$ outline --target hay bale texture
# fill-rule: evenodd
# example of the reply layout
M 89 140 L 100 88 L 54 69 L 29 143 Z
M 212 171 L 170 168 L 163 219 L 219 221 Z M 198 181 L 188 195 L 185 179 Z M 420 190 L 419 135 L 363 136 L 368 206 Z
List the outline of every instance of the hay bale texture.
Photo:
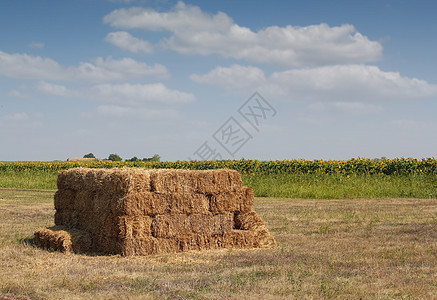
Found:
M 58 172 L 58 189 L 54 197 L 55 207 L 55 227 L 48 229 L 38 229 L 35 233 L 35 244 L 45 248 L 49 248 L 66 252 L 79 252 L 90 251 L 125 255 L 144 255 L 193 250 L 203 250 L 225 248 L 242 248 L 273 247 L 277 244 L 268 231 L 263 221 L 253 209 L 254 195 L 252 189 L 242 185 L 240 172 L 226 169 L 206 170 L 201 171 L 174 169 L 120 168 L 108 169 L 74 168 Z

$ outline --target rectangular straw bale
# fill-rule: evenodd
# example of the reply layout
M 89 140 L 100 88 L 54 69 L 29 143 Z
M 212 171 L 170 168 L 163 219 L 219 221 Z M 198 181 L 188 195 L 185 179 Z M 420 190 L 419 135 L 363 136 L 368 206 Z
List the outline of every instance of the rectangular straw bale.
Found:
M 55 226 L 50 228 L 41 228 L 37 229 L 34 233 L 34 244 L 42 248 L 49 249 L 66 253 L 73 252 L 77 253 L 89 251 L 92 244 L 91 236 L 87 232 L 63 226 Z
M 128 193 L 131 190 L 142 191 L 146 191 L 150 190 L 150 181 L 149 170 L 145 168 L 122 168 L 104 169 L 82 168 L 73 168 L 68 170 L 63 170 L 58 173 L 58 189 L 66 189 L 95 191 L 102 190 L 112 194 Z
M 94 251 L 105 253 L 114 254 L 121 254 L 122 256 L 145 255 L 157 254 L 166 253 L 171 253 L 178 252 L 178 242 L 174 239 L 166 239 L 150 237 L 138 238 L 127 238 L 123 239 L 115 238 L 104 236 L 97 235 L 94 239 Z
M 116 168 L 107 170 L 107 174 L 104 178 L 102 184 L 102 191 L 106 192 L 112 195 L 125 194 L 131 191 L 141 192 L 144 191 L 150 191 L 150 171 L 145 168 Z
M 58 177 L 57 181 L 58 189 L 71 189 L 76 190 L 83 189 L 85 182 L 85 177 L 88 172 L 89 168 L 73 168 L 66 170 L 62 170 L 58 172 Z
M 185 236 L 178 237 L 177 239 L 179 246 L 179 251 L 200 250 L 206 250 L 228 248 L 253 248 L 255 244 L 255 232 L 250 231 L 236 230 L 231 230 L 219 235 L 211 236 L 196 234 Z
M 187 170 L 181 169 L 154 169 L 150 171 L 151 187 L 151 191 L 159 193 L 192 193 L 196 192 L 195 172 Z
M 123 249 L 123 240 L 118 238 L 99 234 L 93 234 L 93 251 L 101 253 L 112 254 L 121 254 Z
M 241 187 L 234 192 L 228 191 L 211 195 L 209 196 L 210 200 L 210 209 L 212 213 L 232 212 L 236 212 L 240 211 L 242 212 L 251 211 L 253 207 L 254 201 L 254 196 L 253 189 L 249 187 Z
M 93 234 L 105 229 L 105 225 L 104 220 L 107 216 L 104 214 L 96 214 L 92 211 L 66 210 L 57 210 L 55 213 L 55 224 L 58 225 L 65 225 L 65 226 L 77 228 L 82 230 L 86 230 Z M 108 223 L 111 224 L 115 222 L 111 221 Z
M 201 215 L 193 214 L 189 216 L 191 231 L 195 234 L 199 234 L 207 236 L 221 235 L 232 230 L 234 225 L 234 213 L 222 213 L 224 214 L 211 215 L 213 216 L 207 215 Z
M 191 230 L 190 221 L 188 216 L 183 214 L 177 215 L 158 215 L 153 218 L 151 228 L 153 237 L 166 238 L 174 238 L 178 236 L 192 233 Z
M 151 230 L 152 218 L 148 216 L 123 216 L 118 218 L 118 222 L 119 236 L 120 238 L 129 239 L 143 239 L 151 236 Z
M 248 212 L 240 212 L 235 214 L 235 218 L 234 220 L 236 229 L 245 230 L 256 229 L 256 228 L 264 226 L 265 224 L 261 217 L 254 211 L 250 211 Z
M 273 236 L 269 233 L 268 229 L 264 226 L 260 227 L 258 227 L 254 232 L 255 236 L 254 241 L 254 247 L 259 248 L 272 248 L 276 246 L 276 242 Z
M 225 191 L 233 191 L 242 187 L 242 182 L 240 173 L 238 171 L 227 169 L 201 170 L 168 169 L 167 169 L 155 169 L 150 171 L 151 181 L 151 190 L 155 192 L 182 193 L 190 193 L 213 194 Z
M 240 230 L 234 229 L 227 235 L 226 236 L 226 243 L 227 247 L 238 248 L 250 248 L 254 247 L 255 239 L 255 233 L 252 231 Z
M 93 191 L 96 192 L 102 189 L 102 186 L 106 176 L 109 176 L 107 175 L 111 173 L 106 169 L 87 169 L 87 172 L 85 176 L 84 189 L 89 191 Z
M 150 169 L 144 168 L 130 168 L 129 171 L 129 176 L 130 188 L 128 192 L 142 192 L 149 191 L 151 190 L 150 175 Z
M 160 254 L 167 253 L 171 253 L 178 252 L 178 244 L 176 240 L 172 239 L 167 239 L 151 237 L 146 238 L 138 239 L 124 239 L 121 253 L 123 256 L 142 255 Z
M 172 215 L 158 215 L 153 218 L 152 225 L 152 234 L 154 237 L 165 238 L 177 238 L 181 236 L 196 234 L 207 235 L 205 236 L 220 235 L 233 229 L 233 213 L 225 213 L 216 215 L 198 214 L 184 215 L 186 214 Z
M 211 249 L 211 237 L 207 237 L 202 235 L 196 234 L 194 235 L 184 236 L 180 237 L 177 239 L 178 245 L 178 252 L 181 252 L 195 250 L 206 250 Z
M 223 242 L 222 247 L 229 248 L 271 248 L 276 246 L 276 242 L 269 232 L 265 226 L 260 226 L 255 229 L 249 230 L 241 230 L 235 229 L 228 233 L 224 234 L 222 242 Z
M 224 235 L 209 236 L 200 234 L 191 234 L 193 235 L 183 236 L 177 238 L 178 246 L 178 252 L 190 251 L 195 250 L 209 250 L 214 249 L 225 248 L 226 246 L 224 242 Z
M 238 171 L 229 169 L 212 169 L 214 170 L 209 170 L 195 171 L 198 172 L 196 177 L 197 181 L 197 192 L 205 194 L 215 194 L 220 193 L 226 191 L 233 191 L 237 190 L 243 186 L 242 183 L 241 175 Z
M 77 190 L 76 193 L 73 205 L 73 209 L 75 210 L 82 211 L 90 211 L 90 212 L 94 210 L 94 202 L 95 194 L 93 191 L 85 190 Z
M 75 211 L 77 212 L 75 216 L 77 221 L 75 227 L 91 232 L 93 234 L 97 234 L 104 230 L 107 230 L 108 225 L 115 223 L 110 219 L 114 218 L 112 216 L 104 214 L 97 214 L 92 211 Z M 109 219 L 109 222 L 105 222 L 106 219 Z
M 114 214 L 114 212 L 119 205 L 120 207 L 120 203 L 122 196 L 120 195 L 111 195 L 110 193 L 104 192 L 100 190 L 96 192 L 93 201 L 93 209 L 95 213 L 104 214 L 110 214 L 110 213 Z
M 56 210 L 55 215 L 55 224 L 58 225 L 63 225 L 71 227 L 75 227 L 78 225 L 79 221 L 79 212 L 75 210 Z
M 204 213 L 208 213 L 209 209 L 209 200 L 206 195 L 195 193 L 191 194 L 185 193 L 166 193 L 144 192 L 131 192 L 118 202 L 116 203 L 117 207 L 113 207 L 114 214 L 131 215 L 147 215 L 151 216 L 165 214 L 181 214 Z
M 65 225 L 69 225 L 73 223 L 75 227 L 88 231 L 94 235 L 99 235 L 117 238 L 142 238 L 147 236 L 151 236 L 151 226 L 152 218 L 148 216 L 117 216 L 101 214 L 96 214 L 92 212 L 83 212 L 79 211 L 75 215 L 76 220 L 68 222 L 64 222 Z
M 163 193 L 161 194 L 155 194 L 155 198 L 158 203 L 165 203 L 166 210 L 160 213 L 164 214 L 205 214 L 209 212 L 209 200 L 206 195 L 195 193 L 190 194 L 184 193 Z
M 119 218 L 109 214 L 82 213 L 79 217 L 80 222 L 77 226 L 83 229 L 89 231 L 93 235 L 102 235 L 115 238 L 120 236 L 120 232 L 121 232 L 118 220 Z
M 54 201 L 55 209 L 60 210 L 69 210 L 73 209 L 73 205 L 75 201 L 76 193 L 77 192 L 71 189 L 59 189 L 61 190 L 57 190 L 54 196 Z

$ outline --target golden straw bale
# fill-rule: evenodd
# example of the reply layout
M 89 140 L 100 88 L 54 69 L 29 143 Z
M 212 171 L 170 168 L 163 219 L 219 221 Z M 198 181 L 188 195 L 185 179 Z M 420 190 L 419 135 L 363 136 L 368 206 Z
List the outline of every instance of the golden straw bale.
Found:
M 192 193 L 196 192 L 196 187 L 194 179 L 196 175 L 188 170 L 178 169 L 154 169 L 150 171 L 151 185 L 151 191 L 158 193 Z
M 227 213 L 218 215 L 196 214 L 187 215 L 183 214 L 175 215 L 156 215 L 153 219 L 151 228 L 153 237 L 166 238 L 177 238 L 181 236 L 185 236 L 195 234 L 199 234 L 209 236 L 223 234 L 233 229 L 233 213 Z
M 94 238 L 94 251 L 103 253 L 114 254 L 121 254 L 122 256 L 145 255 L 179 252 L 178 242 L 174 239 L 167 239 L 151 237 L 137 238 L 130 238 L 120 239 L 97 235 Z
M 99 159 L 97 158 L 69 158 L 68 157 L 67 162 L 90 162 L 99 161 Z
M 55 226 L 50 228 L 41 228 L 37 229 L 34 233 L 34 243 L 39 247 L 46 249 L 50 249 L 55 251 L 59 251 L 65 253 L 73 252 L 77 253 L 89 251 L 92 244 L 91 236 L 87 232 L 76 229 L 70 228 L 63 226 Z
M 147 237 L 151 237 L 152 233 L 151 228 L 152 222 L 152 218 L 148 216 L 124 216 L 119 218 L 118 222 L 119 226 L 119 237 L 126 239 L 143 239 Z
M 55 225 L 64 225 L 70 227 L 77 227 L 79 222 L 79 212 L 75 210 L 56 210 L 55 215 Z
M 141 192 L 142 191 L 150 191 L 150 177 L 149 170 L 144 168 L 128 168 L 124 167 L 122 168 L 118 168 L 108 169 L 107 172 L 108 173 L 103 179 L 102 186 L 102 190 L 112 195 L 125 194 L 131 191 Z
M 58 189 L 62 189 L 69 188 L 74 190 L 78 190 L 82 188 L 84 186 L 85 178 L 86 173 L 87 175 L 88 169 L 86 168 L 74 168 L 67 170 L 63 170 L 58 173 Z
M 93 240 L 93 251 L 100 253 L 111 254 L 120 254 L 122 253 L 123 245 L 123 240 L 115 237 L 111 237 L 109 236 L 97 234 L 92 234 Z
M 221 193 L 225 191 L 233 191 L 237 190 L 243 186 L 241 176 L 239 172 L 234 170 L 226 169 L 214 169 L 212 170 L 194 171 L 199 173 L 196 179 L 197 179 L 197 192 L 205 194 L 214 194 Z
M 151 228 L 152 218 L 148 216 L 114 216 L 110 214 L 107 215 L 103 214 L 96 214 L 91 211 L 89 212 L 73 210 L 69 211 L 55 211 L 55 224 L 78 228 L 89 232 L 94 235 L 103 235 L 116 238 L 137 237 L 151 236 Z
M 74 200 L 73 207 L 74 210 L 83 211 L 93 211 L 94 198 L 94 194 L 92 191 L 84 190 L 79 190 L 76 192 L 76 196 Z
M 276 242 L 272 235 L 271 235 L 268 230 L 265 226 L 257 228 L 254 232 L 255 232 L 255 238 L 254 247 L 259 248 L 272 248 L 277 246 Z
M 229 234 L 221 235 L 210 236 L 199 234 L 191 234 L 193 235 L 184 236 L 177 238 L 178 244 L 178 252 L 197 250 L 209 250 L 222 248 L 226 248 L 225 240 L 224 236 L 226 236 Z
M 203 170 L 166 169 L 155 169 L 150 170 L 151 182 L 151 190 L 159 193 L 163 192 L 172 193 L 190 193 L 213 194 L 225 191 L 233 191 L 243 186 L 240 173 L 234 170 L 225 169 Z
M 249 187 L 241 187 L 236 190 L 232 192 L 229 191 L 221 193 L 210 195 L 210 208 L 211 212 L 215 213 L 228 212 L 234 212 L 243 211 L 241 212 L 251 211 L 254 203 L 254 196 L 253 189 Z
M 265 225 L 264 221 L 261 218 L 255 211 L 250 211 L 248 212 L 242 212 L 235 214 L 235 218 L 234 220 L 236 229 L 246 230 L 255 229 L 257 228 Z
M 167 253 L 171 253 L 178 252 L 178 244 L 176 240 L 172 239 L 165 239 L 161 238 L 147 237 L 148 238 L 136 239 L 126 239 L 123 241 L 123 245 L 121 253 L 123 256 L 142 255 L 160 254 Z
M 80 190 L 86 190 L 91 191 L 104 190 L 111 194 L 126 193 L 131 190 L 142 191 L 150 191 L 150 181 L 149 170 L 144 168 L 122 168 L 104 169 L 82 168 L 80 167 L 67 170 L 63 170 L 58 173 L 58 189 L 64 189 L 69 188 L 77 191 Z
M 127 168 L 99 169 L 81 168 L 75 168 L 58 172 L 58 190 L 55 195 L 55 223 L 58 228 L 74 228 L 70 229 L 50 231 L 38 230 L 34 233 L 36 243 L 62 251 L 71 251 L 74 247 L 72 229 L 87 233 L 90 237 L 88 248 L 93 251 L 126 255 L 143 255 L 206 249 L 233 248 L 273 247 L 276 243 L 259 216 L 253 211 L 254 195 L 252 188 L 242 186 L 240 172 L 225 169 L 207 170 L 198 170 Z
M 68 210 L 73 209 L 73 207 L 75 200 L 76 195 L 76 191 L 75 191 L 71 189 L 61 189 L 57 190 L 54 196 L 54 201 L 55 209 L 64 210 Z
M 151 229 L 153 237 L 166 238 L 172 238 L 191 233 L 190 223 L 189 216 L 180 214 L 178 215 L 158 215 L 153 218 Z
M 104 192 L 100 190 L 96 192 L 94 197 L 92 206 L 93 208 L 94 213 L 99 214 L 110 214 L 119 215 L 117 208 L 122 204 L 120 204 L 122 196 L 120 195 L 111 195 L 110 193 Z M 117 211 L 117 213 L 114 212 Z
M 208 213 L 209 209 L 209 200 L 206 195 L 194 193 L 193 194 L 183 193 L 167 193 L 145 192 L 139 192 L 137 193 L 128 193 L 125 197 L 114 203 L 112 210 L 114 214 L 131 215 L 147 215 L 151 216 L 163 214 L 180 214 L 203 213 Z

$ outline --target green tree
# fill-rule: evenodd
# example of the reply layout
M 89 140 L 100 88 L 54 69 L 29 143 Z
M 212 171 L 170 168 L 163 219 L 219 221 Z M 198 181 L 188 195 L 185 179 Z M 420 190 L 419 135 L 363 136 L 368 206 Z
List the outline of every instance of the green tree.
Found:
M 153 156 L 150 161 L 151 161 L 155 162 L 160 161 L 160 156 L 157 154 L 153 155 Z
M 126 159 L 127 162 L 136 162 L 140 160 L 135 156 L 130 159 Z
M 155 162 L 160 161 L 160 156 L 157 154 L 156 153 L 153 157 L 149 158 L 143 158 L 142 161 L 145 162 Z
M 83 158 L 95 158 L 94 154 L 93 153 L 89 153 L 85 155 L 84 154 Z
M 108 160 L 116 162 L 117 161 L 122 161 L 122 158 L 117 154 L 111 154 L 108 156 Z

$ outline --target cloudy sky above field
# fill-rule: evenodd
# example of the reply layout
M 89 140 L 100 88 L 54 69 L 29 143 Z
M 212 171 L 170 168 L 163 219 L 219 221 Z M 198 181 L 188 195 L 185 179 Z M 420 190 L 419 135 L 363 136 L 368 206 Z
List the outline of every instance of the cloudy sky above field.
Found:
M 437 42 L 437 1 L 414 1 L 374 0 L 364 1 L 181 1 L 103 0 L 50 1 L 4 0 L 0 4 L 0 160 L 64 160 L 69 157 L 80 157 L 90 152 L 103 159 L 115 152 L 124 158 L 160 156 L 164 160 L 207 159 L 217 158 L 232 159 L 346 159 L 354 157 L 437 157 L 437 61 L 435 53 Z

